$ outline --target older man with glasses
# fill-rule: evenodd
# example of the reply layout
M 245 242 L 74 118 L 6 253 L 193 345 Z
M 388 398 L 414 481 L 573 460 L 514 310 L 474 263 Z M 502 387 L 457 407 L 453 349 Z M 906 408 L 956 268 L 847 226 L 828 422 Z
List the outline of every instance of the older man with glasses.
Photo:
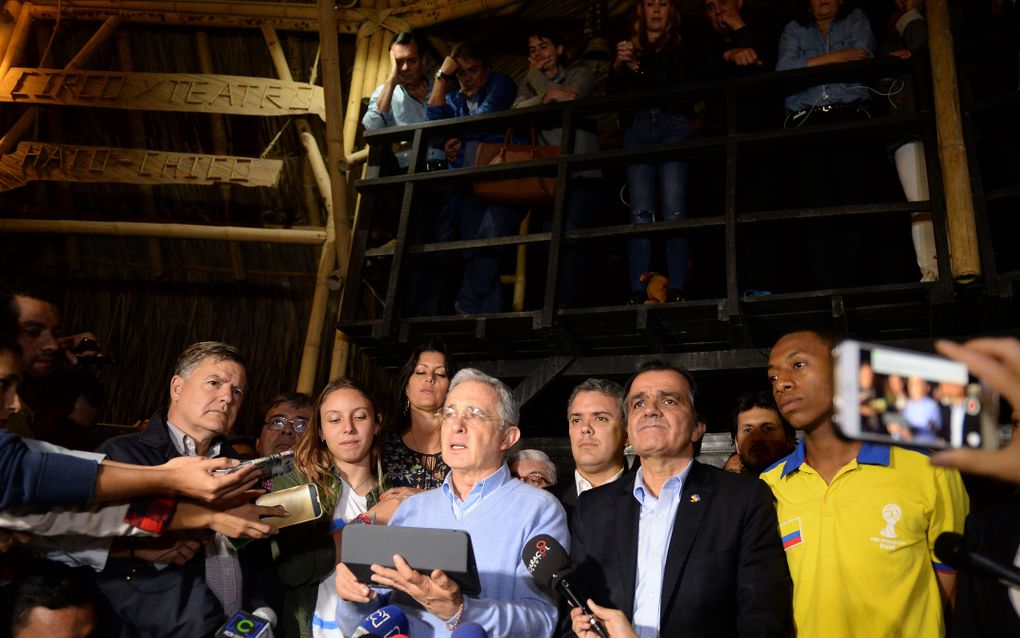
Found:
M 401 556 L 394 556 L 395 569 L 373 564 L 372 586 L 358 581 L 344 563 L 338 564 L 336 585 L 340 599 L 336 616 L 344 635 L 351 635 L 360 621 L 384 604 L 397 604 L 411 620 L 411 636 L 446 636 L 464 622 L 480 623 L 489 636 L 525 636 L 537 638 L 552 636 L 557 616 L 555 603 L 539 590 L 520 557 L 525 544 L 539 534 L 549 534 L 566 547 L 568 536 L 564 511 L 553 495 L 515 479 L 504 461 L 504 454 L 519 440 L 519 407 L 506 384 L 475 369 L 463 369 L 452 379 L 442 414 L 441 439 L 443 460 L 452 468 L 440 488 L 419 493 L 404 500 L 391 519 L 389 525 L 464 530 L 470 534 L 479 573 L 480 595 L 468 598 L 463 595 L 458 584 L 438 569 L 426 575 L 413 570 Z
M 547 454 L 541 450 L 531 449 L 522 449 L 511 454 L 509 460 L 509 467 L 512 474 L 518 479 L 538 488 L 547 488 L 557 484 L 557 470 L 555 465 Z
M 290 392 L 275 396 L 264 411 L 263 425 L 256 446 L 259 456 L 263 457 L 288 451 L 296 445 L 305 431 L 313 413 L 313 399 L 305 393 Z

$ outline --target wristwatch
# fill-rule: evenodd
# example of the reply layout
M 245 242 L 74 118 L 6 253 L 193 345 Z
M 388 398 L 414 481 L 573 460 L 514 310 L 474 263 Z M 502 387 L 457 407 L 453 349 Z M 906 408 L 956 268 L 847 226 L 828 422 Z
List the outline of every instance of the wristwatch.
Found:
M 455 79 L 454 75 L 443 73 L 441 69 L 436 71 L 435 78 L 437 80 L 441 79 L 445 81 L 451 81 Z

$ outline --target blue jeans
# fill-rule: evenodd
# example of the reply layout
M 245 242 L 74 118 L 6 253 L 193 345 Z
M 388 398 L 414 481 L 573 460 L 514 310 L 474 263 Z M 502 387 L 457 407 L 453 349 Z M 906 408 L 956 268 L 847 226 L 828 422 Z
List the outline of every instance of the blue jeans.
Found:
M 660 219 L 665 221 L 684 220 L 686 211 L 686 188 L 689 168 L 687 162 L 670 161 L 666 162 L 629 165 L 626 170 L 630 204 L 630 224 L 648 224 L 655 220 L 657 191 L 661 200 Z M 624 134 L 624 148 L 633 148 L 684 141 L 692 136 L 690 122 L 684 115 L 661 112 L 654 109 L 637 113 L 633 123 Z M 686 238 L 673 237 L 666 240 L 667 268 L 670 288 L 684 290 L 687 271 L 689 244 Z M 646 284 L 640 281 L 640 276 L 650 268 L 652 244 L 651 238 L 636 238 L 628 240 L 628 264 L 632 293 L 645 290 Z
M 486 314 L 503 312 L 503 303 L 498 270 L 501 254 L 507 252 L 506 247 L 468 249 L 463 251 L 464 270 L 461 288 L 455 304 L 456 310 L 463 314 Z M 492 238 L 512 235 L 518 231 L 522 217 L 521 211 L 517 208 L 483 201 L 472 194 L 458 193 L 450 197 L 451 213 L 454 219 L 459 219 L 460 236 L 463 240 Z

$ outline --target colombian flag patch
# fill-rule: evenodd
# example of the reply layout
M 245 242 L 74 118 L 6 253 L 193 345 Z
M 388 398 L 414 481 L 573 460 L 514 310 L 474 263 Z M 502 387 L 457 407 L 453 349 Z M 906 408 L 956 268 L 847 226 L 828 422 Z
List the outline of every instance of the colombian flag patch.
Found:
M 803 539 L 801 527 L 801 519 L 798 517 L 787 521 L 780 523 L 780 532 L 784 550 L 788 550 L 802 543 Z

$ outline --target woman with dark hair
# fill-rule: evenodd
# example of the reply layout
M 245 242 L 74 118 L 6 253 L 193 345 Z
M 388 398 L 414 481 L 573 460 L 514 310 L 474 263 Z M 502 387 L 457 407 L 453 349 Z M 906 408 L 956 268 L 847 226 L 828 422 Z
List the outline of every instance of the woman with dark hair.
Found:
M 389 420 L 382 438 L 382 464 L 387 483 L 395 488 L 383 496 L 387 499 L 396 496 L 405 498 L 416 491 L 435 488 L 442 484 L 449 469 L 442 460 L 441 454 L 439 410 L 444 406 L 450 379 L 456 371 L 443 341 L 435 340 L 417 346 L 402 369 L 398 378 L 396 396 L 397 416 Z
M 334 569 L 339 552 L 340 532 L 345 525 L 353 522 L 386 523 L 393 508 L 378 504 L 380 494 L 386 487 L 379 466 L 376 441 L 381 427 L 381 413 L 376 411 L 373 401 L 360 385 L 348 378 L 338 378 L 330 382 L 319 396 L 306 432 L 295 448 L 295 471 L 273 481 L 273 492 L 307 483 L 316 485 L 325 514 L 315 521 L 281 529 L 273 544 L 277 572 L 285 589 L 281 621 L 282 635 L 312 637 L 312 618 L 320 582 Z
M 611 93 L 628 94 L 684 84 L 691 82 L 687 53 L 679 34 L 679 9 L 672 0 L 639 0 L 631 37 L 618 43 L 610 83 Z M 670 160 L 661 162 L 632 164 L 626 168 L 631 224 L 648 224 L 656 220 L 656 192 L 661 196 L 660 220 L 675 221 L 685 218 L 688 163 Z M 678 142 L 689 139 L 692 133 L 689 118 L 693 112 L 690 103 L 668 104 L 619 116 L 626 149 Z M 650 237 L 628 239 L 628 273 L 631 290 L 630 303 L 641 304 L 647 300 L 646 285 L 641 279 L 642 274 L 650 270 L 652 245 Z M 688 239 L 680 237 L 666 239 L 666 249 L 669 284 L 668 302 L 683 302 L 689 248 Z

